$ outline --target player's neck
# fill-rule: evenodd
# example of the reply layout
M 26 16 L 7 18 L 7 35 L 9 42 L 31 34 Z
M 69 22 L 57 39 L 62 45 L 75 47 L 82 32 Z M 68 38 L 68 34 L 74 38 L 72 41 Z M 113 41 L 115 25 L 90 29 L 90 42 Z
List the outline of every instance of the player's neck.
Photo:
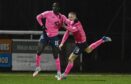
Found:
M 59 12 L 57 12 L 53 11 L 53 12 L 55 15 L 59 15 Z

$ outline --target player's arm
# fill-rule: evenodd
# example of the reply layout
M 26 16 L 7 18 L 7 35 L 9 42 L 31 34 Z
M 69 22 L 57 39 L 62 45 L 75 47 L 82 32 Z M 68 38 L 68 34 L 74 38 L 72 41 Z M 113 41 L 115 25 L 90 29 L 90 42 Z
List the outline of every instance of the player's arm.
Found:
M 71 23 L 71 22 L 66 16 L 62 15 L 62 18 L 63 24 L 70 25 Z
M 41 27 L 42 26 L 43 26 L 42 20 L 43 18 L 42 14 L 39 14 L 39 16 L 38 14 L 36 18 L 37 20 Z
M 61 50 L 61 48 L 64 44 L 68 38 L 69 36 L 69 31 L 67 29 L 63 37 L 59 47 Z
M 79 29 L 75 26 L 69 26 L 65 27 L 68 31 L 73 32 L 79 31 L 77 30 Z
M 63 17 L 63 27 L 71 32 L 76 32 L 77 30 L 77 28 L 73 26 L 71 26 L 71 24 L 72 22 L 64 16 Z
M 46 17 L 48 13 L 48 11 L 47 11 L 45 12 L 44 12 L 40 14 L 37 15 L 36 18 L 38 22 L 40 25 L 40 26 L 44 26 L 42 20 L 42 19 L 46 18 Z
M 68 19 L 67 18 L 67 17 L 63 15 L 62 18 L 63 16 L 63 27 L 70 31 L 70 32 L 74 32 L 78 31 L 77 26 L 71 26 L 72 23 L 73 22 Z
M 75 32 L 78 31 L 79 26 L 75 25 L 75 26 L 63 24 L 63 27 L 69 31 L 71 32 Z

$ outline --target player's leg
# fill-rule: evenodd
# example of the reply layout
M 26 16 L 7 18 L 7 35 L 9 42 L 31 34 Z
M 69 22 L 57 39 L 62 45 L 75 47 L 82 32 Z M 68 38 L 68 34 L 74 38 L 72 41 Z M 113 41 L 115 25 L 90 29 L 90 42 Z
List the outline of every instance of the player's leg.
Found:
M 68 59 L 68 64 L 65 70 L 64 75 L 67 76 L 71 70 L 74 64 L 75 59 L 79 56 L 73 53 L 72 52 Z
M 68 59 L 68 64 L 66 68 L 64 73 L 56 79 L 59 80 L 66 79 L 66 78 L 70 72 L 74 65 L 74 62 L 75 60 L 78 56 L 73 53 L 71 53 Z
M 46 37 L 45 35 L 44 37 L 43 33 L 40 37 L 40 38 L 37 49 L 36 60 L 36 68 L 34 74 L 33 72 L 33 77 L 35 77 L 41 70 L 40 65 L 41 59 L 41 55 L 46 45 L 47 45 L 48 41 Z
M 88 46 L 85 50 L 87 53 L 90 53 L 94 50 L 92 48 Z
M 70 55 L 68 59 L 68 64 L 65 70 L 65 72 L 61 75 L 62 76 L 57 79 L 60 80 L 61 80 L 67 77 L 74 65 L 74 62 L 77 57 L 82 53 L 83 49 L 86 49 L 84 48 L 85 44 L 86 43 L 81 43 L 83 44 L 77 44 L 74 50 L 73 51 Z
M 112 41 L 110 37 L 103 36 L 102 38 L 88 46 L 85 50 L 87 53 L 90 53 L 95 49 L 102 44 L 106 42 L 108 42 Z
M 61 69 L 60 62 L 59 51 L 60 53 L 59 46 L 59 40 L 58 36 L 51 38 L 50 41 L 52 47 L 53 55 L 53 56 L 55 60 L 57 72 L 57 75 L 55 76 L 61 75 Z

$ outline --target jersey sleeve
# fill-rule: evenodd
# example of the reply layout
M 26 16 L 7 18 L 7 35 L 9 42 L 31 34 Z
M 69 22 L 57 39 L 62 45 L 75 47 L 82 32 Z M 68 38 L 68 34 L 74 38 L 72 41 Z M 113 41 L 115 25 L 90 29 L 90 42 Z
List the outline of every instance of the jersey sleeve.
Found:
M 71 22 L 68 18 L 67 20 L 67 17 L 63 15 L 62 18 L 63 16 L 63 23 L 64 23 L 68 26 L 65 28 L 71 32 L 75 32 L 78 31 L 77 26 L 78 25 L 74 26 L 70 25 L 72 24 L 72 20 Z
M 62 15 L 63 23 L 67 24 L 67 25 L 71 24 L 71 22 L 66 16 Z
M 70 26 L 70 25 L 66 27 L 67 30 L 71 32 L 75 32 L 78 31 L 78 27 L 80 26 Z
M 42 25 L 43 27 L 42 19 L 46 18 L 46 17 L 48 13 L 48 11 L 44 12 L 40 14 L 39 13 L 36 17 L 37 20 L 41 27 Z
M 62 39 L 61 44 L 64 44 L 68 38 L 69 36 L 69 31 L 67 29 Z

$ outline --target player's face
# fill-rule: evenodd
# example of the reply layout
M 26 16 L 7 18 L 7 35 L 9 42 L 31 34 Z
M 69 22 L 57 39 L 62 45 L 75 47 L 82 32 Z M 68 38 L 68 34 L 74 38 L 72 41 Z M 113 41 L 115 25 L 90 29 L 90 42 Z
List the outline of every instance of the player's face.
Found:
M 55 12 L 59 12 L 60 10 L 59 4 L 57 3 L 53 3 L 52 8 L 53 11 Z
M 74 21 L 76 17 L 75 15 L 69 13 L 68 15 L 68 19 L 72 21 Z

